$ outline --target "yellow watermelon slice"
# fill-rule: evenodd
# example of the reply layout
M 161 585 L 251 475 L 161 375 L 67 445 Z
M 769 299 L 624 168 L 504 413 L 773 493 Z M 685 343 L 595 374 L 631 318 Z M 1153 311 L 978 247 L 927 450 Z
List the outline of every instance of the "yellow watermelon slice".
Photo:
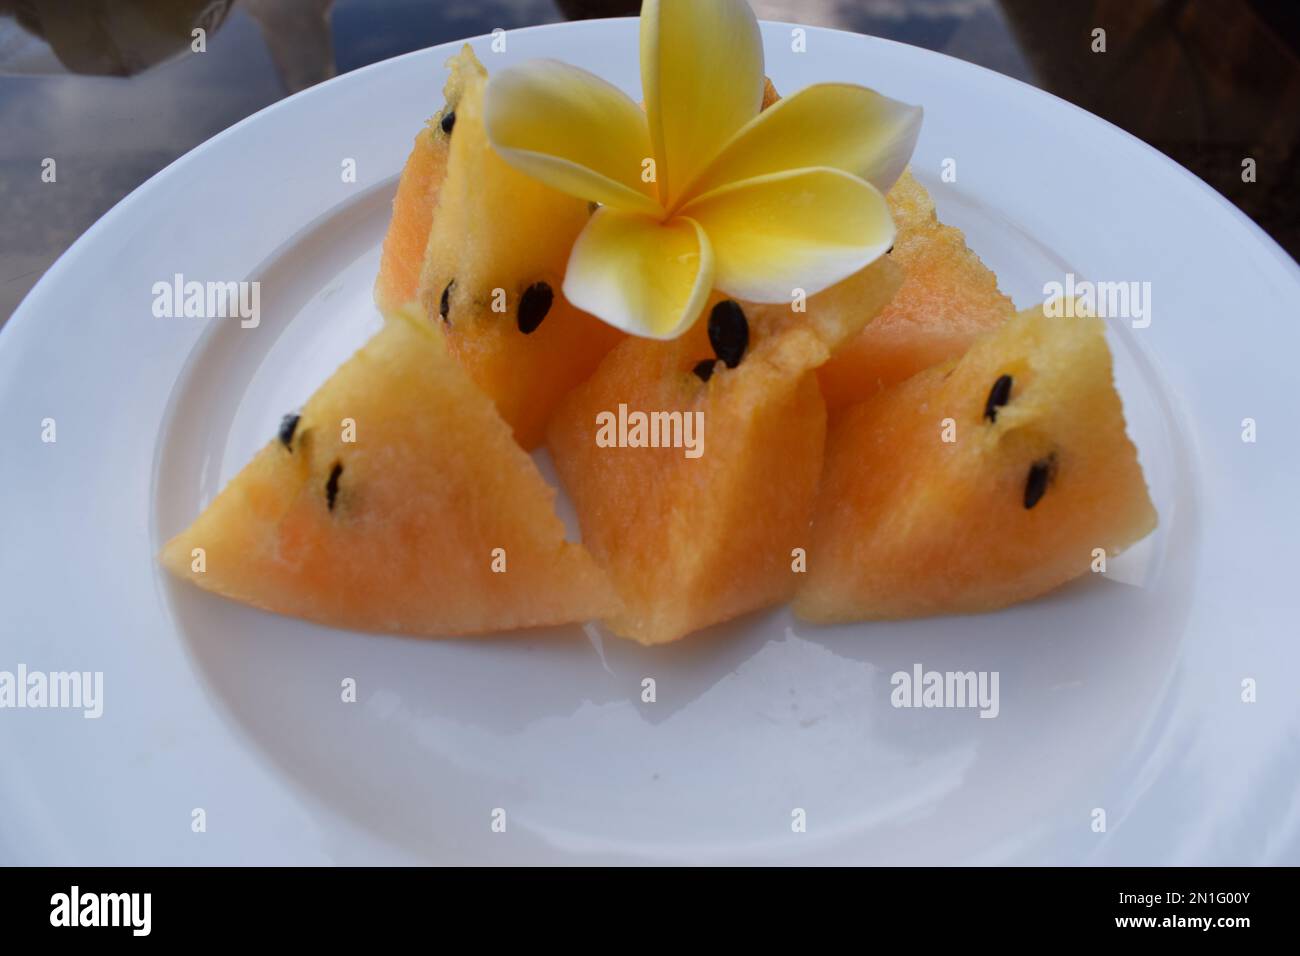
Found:
M 446 173 L 451 133 L 454 129 L 456 104 L 460 93 L 458 77 L 454 74 L 445 87 L 446 105 L 443 111 L 429 120 L 417 135 L 402 171 L 393 205 L 393 215 L 382 246 L 380 269 L 377 277 L 374 295 L 381 312 L 387 314 L 416 299 L 434 212 Z
M 548 438 L 553 460 L 576 508 L 586 546 L 611 575 L 624 606 L 607 621 L 616 633 L 648 645 L 673 641 L 694 630 L 789 599 L 797 581 L 795 549 L 806 547 L 812 507 L 822 462 L 826 415 L 813 370 L 877 311 L 898 286 L 898 269 L 883 260 L 807 301 L 807 313 L 794 313 L 787 304 L 758 306 L 715 299 L 697 324 L 676 341 L 625 340 L 606 357 L 592 378 L 568 395 L 551 421 Z M 704 425 L 698 458 L 682 447 L 608 447 L 602 442 L 601 421 L 627 421 L 627 444 L 637 441 L 633 414 L 699 415 Z M 737 335 L 739 311 L 746 335 Z
M 986 611 L 1038 596 L 1090 570 L 1098 547 L 1111 556 L 1150 533 L 1157 521 L 1134 447 L 1127 436 L 1101 320 L 1093 318 L 1047 319 L 1039 306 L 1021 313 L 995 332 L 983 335 L 963 358 L 938 365 L 844 412 L 831 429 L 810 547 L 808 572 L 794 607 L 804 619 L 828 622 Z
M 345 628 L 433 635 L 456 635 L 587 620 L 609 613 L 614 601 L 608 582 L 582 545 L 567 542 L 553 507 L 554 494 L 494 408 L 447 352 L 441 329 L 413 312 L 400 312 L 311 397 L 297 420 L 287 417 L 279 435 L 257 454 L 189 528 L 166 544 L 160 559 L 170 571 L 208 590 L 264 609 Z
M 445 323 L 449 348 L 510 423 L 520 444 L 528 450 L 542 442 L 547 419 L 564 393 L 589 376 L 606 352 L 624 336 L 618 331 L 568 304 L 561 290 L 571 246 L 590 216 L 589 203 L 560 193 L 508 165 L 489 145 L 483 123 L 483 94 L 488 74 L 468 46 L 450 62 L 451 76 L 446 91 L 456 104 L 445 177 L 438 190 L 422 266 L 419 298 L 429 318 Z M 393 230 L 399 226 L 401 206 L 395 206 Z
M 896 296 L 855 339 L 842 348 L 818 373 L 829 411 L 833 412 L 863 400 L 941 361 L 962 356 L 978 336 L 998 326 L 1015 314 L 1011 300 L 999 291 L 996 277 L 966 245 L 962 231 L 938 221 L 932 197 L 907 170 L 886 195 L 898 231 L 891 259 L 903 269 L 903 283 Z

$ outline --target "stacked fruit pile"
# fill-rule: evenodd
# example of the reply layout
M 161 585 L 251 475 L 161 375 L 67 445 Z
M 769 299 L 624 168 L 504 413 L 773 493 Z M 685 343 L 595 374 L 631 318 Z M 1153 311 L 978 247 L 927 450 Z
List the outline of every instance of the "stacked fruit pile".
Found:
M 939 222 L 927 191 L 906 172 L 887 196 L 898 234 L 891 254 L 795 307 L 711 298 L 703 321 L 669 341 L 629 337 L 571 306 L 561 291 L 569 251 L 592 209 L 508 166 L 488 143 L 482 118 L 486 73 L 468 47 L 452 62 L 445 109 L 419 133 L 400 181 L 375 292 L 386 326 L 324 385 L 188 529 L 165 546 L 163 562 L 203 587 L 259 607 L 346 627 L 428 634 L 467 634 L 602 618 L 616 634 L 649 644 L 672 641 L 703 627 L 788 600 L 808 620 L 837 621 L 988 610 L 1032 597 L 1088 570 L 1096 547 L 1113 554 L 1151 531 L 1156 519 L 1125 424 L 1099 319 L 1047 320 L 1039 308 L 1018 314 L 958 231 Z M 566 542 L 551 489 L 528 453 L 544 443 L 578 515 L 583 543 Z M 666 427 L 665 440 L 599 441 L 599 422 L 629 408 Z M 698 455 L 686 454 L 672 431 L 695 419 L 703 424 Z M 339 432 L 344 418 L 356 423 L 354 442 Z M 196 547 L 206 553 L 202 571 L 190 559 Z

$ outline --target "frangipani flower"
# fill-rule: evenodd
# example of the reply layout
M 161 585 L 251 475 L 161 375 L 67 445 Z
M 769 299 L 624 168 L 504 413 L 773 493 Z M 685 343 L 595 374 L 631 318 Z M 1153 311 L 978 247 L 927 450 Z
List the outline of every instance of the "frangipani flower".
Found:
M 904 170 L 920 130 L 921 110 L 848 83 L 810 85 L 760 112 L 764 86 L 764 59 L 758 22 L 744 0 L 644 0 L 639 28 L 644 110 L 617 88 L 589 72 L 555 60 L 534 60 L 494 75 L 486 90 L 485 120 L 489 140 L 504 160 L 557 190 L 600 204 L 572 248 L 562 291 L 572 304 L 631 334 L 672 339 L 694 324 L 714 287 L 731 297 L 758 302 L 790 301 L 796 288 L 811 295 L 864 268 L 892 246 L 895 231 L 883 194 Z

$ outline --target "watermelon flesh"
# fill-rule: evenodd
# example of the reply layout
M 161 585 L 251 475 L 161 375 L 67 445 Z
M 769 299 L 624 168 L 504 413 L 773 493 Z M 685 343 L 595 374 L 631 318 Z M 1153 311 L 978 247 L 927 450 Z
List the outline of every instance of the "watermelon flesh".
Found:
M 877 317 L 818 371 L 822 392 L 831 413 L 864 400 L 939 362 L 963 355 L 978 336 L 1001 325 L 1015 313 L 1011 300 L 999 291 L 996 277 L 967 246 L 961 231 L 938 220 L 933 199 L 908 170 L 885 195 L 898 232 L 890 258 L 903 270 L 903 283 L 896 295 Z
M 456 108 L 444 179 L 422 202 L 435 202 L 422 260 L 419 299 L 428 319 L 445 324 L 449 348 L 510 424 L 520 445 L 531 450 L 543 441 L 546 422 L 562 396 L 587 377 L 623 334 L 567 303 L 561 289 L 571 247 L 591 215 L 588 203 L 552 189 L 505 163 L 489 145 L 483 123 L 483 95 L 488 74 L 467 45 L 452 61 L 446 95 Z M 400 194 L 390 232 L 401 224 Z
M 442 112 L 430 120 L 417 136 L 401 173 L 393 205 L 393 215 L 382 245 L 380 268 L 373 294 L 381 313 L 388 314 L 417 299 L 428 239 L 432 227 L 434 210 L 446 175 L 451 135 L 445 128 L 454 129 L 455 105 L 459 97 L 459 84 L 452 80 L 446 87 L 447 105 Z
M 833 622 L 986 611 L 1033 598 L 1091 570 L 1101 548 L 1109 558 L 1154 530 L 1157 520 L 1134 448 L 1128 437 L 1101 320 L 1094 318 L 1049 319 L 1035 306 L 979 339 L 963 358 L 942 363 L 844 412 L 829 431 L 824 475 L 814 519 L 807 576 L 795 601 L 796 614 L 815 622 Z
M 310 398 L 295 425 L 290 420 L 188 528 L 165 545 L 160 560 L 171 572 L 201 587 L 260 608 L 344 628 L 435 635 L 456 635 L 587 620 L 609 612 L 615 603 L 607 580 L 581 545 L 565 541 L 563 525 L 554 512 L 554 494 L 495 409 L 448 352 L 441 329 L 415 313 L 399 312 Z M 345 441 L 347 419 L 353 421 L 355 441 Z
M 794 313 L 789 305 L 741 304 L 748 325 L 749 343 L 735 368 L 715 359 L 707 331 L 710 310 L 680 339 L 665 341 L 627 338 L 604 359 L 593 377 L 568 395 L 551 421 L 548 438 L 552 458 L 577 512 L 585 545 L 611 576 L 623 605 L 607 622 L 615 633 L 648 645 L 670 642 L 700 628 L 790 599 L 798 579 L 795 549 L 804 546 L 822 461 L 826 415 L 813 370 L 890 298 L 899 281 L 896 267 L 884 259 L 807 301 L 807 313 Z M 704 438 L 700 456 L 691 458 L 679 447 L 603 447 L 597 442 L 599 415 L 616 413 L 622 405 L 630 412 L 700 413 Z M 694 369 L 704 363 L 707 382 Z

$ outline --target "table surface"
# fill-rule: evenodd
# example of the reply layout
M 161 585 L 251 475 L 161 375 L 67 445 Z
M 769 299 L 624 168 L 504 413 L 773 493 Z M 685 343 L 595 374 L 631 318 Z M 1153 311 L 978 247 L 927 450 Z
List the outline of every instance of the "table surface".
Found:
M 0 0 L 0 324 L 7 319 L 42 274 L 73 241 L 125 195 L 180 155 L 273 101 L 341 73 L 416 49 L 492 31 L 571 19 L 636 14 L 640 0 L 79 0 Z M 1061 96 L 1139 136 L 1203 178 L 1253 218 L 1294 257 L 1300 257 L 1300 205 L 1296 192 L 1300 138 L 1300 3 L 1288 0 L 803 0 L 750 0 L 759 17 L 852 30 L 935 50 L 1002 72 Z M 205 30 L 206 50 L 191 50 L 193 29 Z M 54 159 L 55 180 L 42 175 Z

